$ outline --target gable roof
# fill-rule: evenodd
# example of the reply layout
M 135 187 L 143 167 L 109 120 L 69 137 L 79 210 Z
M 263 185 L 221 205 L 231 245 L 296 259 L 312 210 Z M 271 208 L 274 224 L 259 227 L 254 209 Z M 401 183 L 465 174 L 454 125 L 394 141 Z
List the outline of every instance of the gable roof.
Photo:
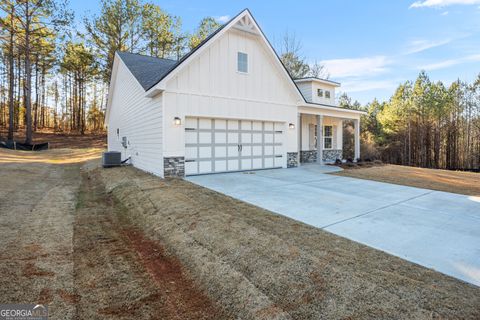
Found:
M 146 91 L 154 85 L 165 75 L 170 71 L 172 67 L 178 63 L 177 61 L 169 59 L 165 59 L 153 57 L 125 52 L 117 52 L 118 55 L 143 88 Z

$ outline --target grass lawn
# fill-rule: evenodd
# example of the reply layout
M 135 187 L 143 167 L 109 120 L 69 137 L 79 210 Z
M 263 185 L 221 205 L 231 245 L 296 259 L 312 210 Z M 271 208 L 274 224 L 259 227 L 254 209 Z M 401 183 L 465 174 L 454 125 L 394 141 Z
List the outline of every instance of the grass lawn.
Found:
M 101 177 L 109 193 L 129 209 L 127 219 L 150 237 L 164 244 L 168 251 L 177 257 L 201 287 L 205 289 L 211 298 L 226 307 L 233 318 L 243 314 L 246 318 L 291 317 L 295 319 L 338 319 L 389 318 L 402 319 L 435 318 L 480 318 L 480 288 L 468 284 L 385 253 L 268 211 L 179 179 L 160 179 L 130 167 L 106 170 L 96 169 L 90 172 L 92 177 Z
M 0 203 L 0 244 L 3 249 L 0 253 L 0 303 L 33 302 L 48 304 L 52 318 L 118 319 L 147 318 L 176 319 L 374 319 L 480 319 L 480 288 L 390 255 L 179 179 L 161 179 L 131 167 L 101 169 L 99 160 L 101 149 L 83 148 L 33 152 L 0 150 L 0 198 L 9 199 Z
M 480 196 L 480 173 L 432 169 L 395 165 L 381 165 L 383 166 L 344 168 L 346 170 L 333 174 L 344 176 L 377 181 L 416 187 L 475 196 Z

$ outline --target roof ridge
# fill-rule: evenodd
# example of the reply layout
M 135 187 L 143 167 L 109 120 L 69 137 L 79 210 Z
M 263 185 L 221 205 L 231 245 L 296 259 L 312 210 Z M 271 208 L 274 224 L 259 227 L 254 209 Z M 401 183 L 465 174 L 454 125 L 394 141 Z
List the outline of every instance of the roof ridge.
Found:
M 162 60 L 169 60 L 173 62 L 176 62 L 180 60 L 177 60 L 169 58 L 162 58 L 148 55 L 144 54 L 131 52 L 126 51 L 122 51 L 118 50 L 116 52 L 120 54 L 125 54 L 138 55 L 138 56 L 150 58 Z

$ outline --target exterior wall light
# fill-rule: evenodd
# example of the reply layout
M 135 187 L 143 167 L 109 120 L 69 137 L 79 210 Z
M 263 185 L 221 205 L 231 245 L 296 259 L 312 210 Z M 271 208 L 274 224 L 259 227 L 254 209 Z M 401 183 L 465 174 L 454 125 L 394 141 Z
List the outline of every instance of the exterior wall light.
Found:
M 289 123 L 289 129 L 295 129 L 295 124 L 291 123 Z
M 175 117 L 174 120 L 174 124 L 178 126 L 181 125 L 181 119 L 179 117 Z

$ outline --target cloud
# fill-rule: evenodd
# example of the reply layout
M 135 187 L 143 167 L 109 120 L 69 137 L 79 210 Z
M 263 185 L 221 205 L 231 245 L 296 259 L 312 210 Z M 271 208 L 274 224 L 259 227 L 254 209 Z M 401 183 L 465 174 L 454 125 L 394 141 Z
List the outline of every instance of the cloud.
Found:
M 394 90 L 398 86 L 401 81 L 389 80 L 371 80 L 357 79 L 359 80 L 347 81 L 342 83 L 342 91 L 350 93 L 355 92 L 359 92 L 375 90 Z
M 417 53 L 436 47 L 444 45 L 449 43 L 453 40 L 451 39 L 442 39 L 444 40 L 439 40 L 435 41 L 431 40 L 415 40 L 410 42 L 408 46 L 408 48 L 406 54 L 410 54 Z
M 356 58 L 344 59 L 339 59 L 325 60 L 321 61 L 321 64 L 325 65 L 326 69 L 328 70 L 332 77 L 337 78 L 353 77 L 357 77 L 381 73 L 387 70 L 386 66 L 390 63 L 389 59 L 385 56 L 375 56 L 371 57 Z
M 455 59 L 450 59 L 435 63 L 422 66 L 418 68 L 424 70 L 428 71 L 442 69 L 461 64 L 465 63 L 474 62 L 480 61 L 480 54 L 475 54 Z
M 443 16 L 445 16 L 449 14 L 449 12 L 447 11 L 445 11 L 440 14 Z
M 418 8 L 425 7 L 440 8 L 452 5 L 469 5 L 480 4 L 480 0 L 424 0 L 422 1 L 417 1 L 411 4 L 409 8 Z
M 228 15 L 225 15 L 221 16 L 215 17 L 216 20 L 221 23 L 225 23 L 230 20 L 230 16 Z

